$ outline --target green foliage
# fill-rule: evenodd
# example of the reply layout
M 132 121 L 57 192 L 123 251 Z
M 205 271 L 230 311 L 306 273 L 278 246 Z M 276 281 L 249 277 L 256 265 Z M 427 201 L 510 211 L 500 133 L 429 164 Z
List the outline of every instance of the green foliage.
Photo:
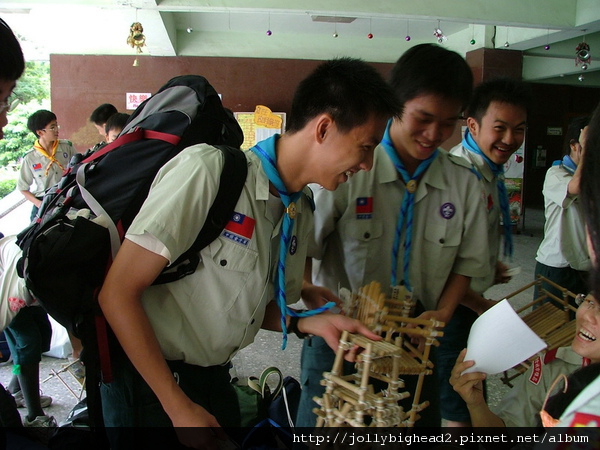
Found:
M 2 198 L 14 191 L 16 187 L 16 182 L 18 181 L 11 179 L 7 179 L 9 180 L 4 180 L 0 181 L 0 198 Z
M 40 102 L 45 99 L 50 99 L 50 70 L 48 62 L 43 62 L 35 61 L 26 63 L 26 69 L 24 73 L 17 83 L 14 93 L 21 102 L 25 104 L 33 101 Z
M 20 103 L 8 116 L 9 124 L 3 128 L 4 139 L 0 140 L 0 167 L 13 166 L 18 163 L 19 159 L 32 147 L 35 140 L 34 134 L 29 131 L 26 126 L 28 117 L 39 109 L 49 109 L 50 95 L 49 62 L 27 62 L 25 72 L 18 82 L 14 92 Z

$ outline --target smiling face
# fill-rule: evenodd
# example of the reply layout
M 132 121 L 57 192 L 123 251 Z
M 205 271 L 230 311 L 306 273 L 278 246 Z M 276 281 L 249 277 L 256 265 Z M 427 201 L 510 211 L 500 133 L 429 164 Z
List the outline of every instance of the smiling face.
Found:
M 481 123 L 479 123 L 472 117 L 467 118 L 467 125 L 472 136 L 479 147 L 486 156 L 496 164 L 505 164 L 516 150 L 522 145 L 525 135 L 526 121 L 527 117 L 526 110 L 522 107 L 503 102 L 493 101 L 490 104 L 485 114 L 481 119 Z
M 600 304 L 592 296 L 588 296 L 578 308 L 576 315 L 576 334 L 573 340 L 572 347 L 577 354 L 590 359 L 592 363 L 600 362 Z
M 390 135 L 394 146 L 410 174 L 414 171 L 421 161 L 427 159 L 437 148 L 451 136 L 455 129 L 461 109 L 461 104 L 459 100 L 450 99 L 434 94 L 426 94 L 414 98 L 406 102 L 404 106 L 404 111 L 401 119 L 395 119 L 390 130 Z
M 334 190 L 342 183 L 347 181 L 355 173 L 361 170 L 371 170 L 374 150 L 382 139 L 388 118 L 372 117 L 362 124 L 353 128 L 346 132 L 340 131 L 333 120 L 326 128 L 322 142 L 323 148 L 321 149 L 323 157 L 322 163 L 315 174 L 315 181 L 322 185 L 325 189 Z

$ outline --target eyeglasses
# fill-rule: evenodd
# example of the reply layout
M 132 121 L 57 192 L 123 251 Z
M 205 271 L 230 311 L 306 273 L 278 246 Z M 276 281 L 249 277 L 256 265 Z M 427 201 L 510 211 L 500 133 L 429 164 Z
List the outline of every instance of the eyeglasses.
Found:
M 60 126 L 58 125 L 53 125 L 45 129 L 41 129 L 44 131 L 50 131 L 55 132 L 60 130 Z
M 590 295 L 578 294 L 575 299 L 576 304 L 581 307 L 587 306 L 587 309 L 591 309 L 596 315 L 600 316 L 600 304 Z
M 11 112 L 12 112 L 20 102 L 20 100 L 13 95 L 11 95 L 6 101 L 2 102 L 0 102 L 0 114 L 6 112 L 4 111 Z

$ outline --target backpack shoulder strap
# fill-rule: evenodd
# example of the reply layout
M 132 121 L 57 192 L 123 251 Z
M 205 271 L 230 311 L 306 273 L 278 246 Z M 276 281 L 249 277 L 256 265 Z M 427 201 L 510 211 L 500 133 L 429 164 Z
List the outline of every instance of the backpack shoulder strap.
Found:
M 246 157 L 243 151 L 237 148 L 223 145 L 214 145 L 222 151 L 224 158 L 224 166 L 221 174 L 218 193 L 210 209 L 204 224 L 192 246 L 171 264 L 170 268 L 176 268 L 176 270 L 160 274 L 153 283 L 154 285 L 168 283 L 182 278 L 194 272 L 199 264 L 199 252 L 218 237 L 229 221 L 239 198 L 246 180 L 248 167 Z

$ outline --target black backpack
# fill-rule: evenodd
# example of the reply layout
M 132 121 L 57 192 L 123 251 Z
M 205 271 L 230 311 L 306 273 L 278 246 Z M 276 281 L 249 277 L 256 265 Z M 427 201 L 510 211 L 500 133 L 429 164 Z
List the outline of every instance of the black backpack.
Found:
M 117 140 L 94 152 L 75 156 L 59 183 L 46 192 L 37 216 L 30 226 L 19 234 L 17 242 L 24 252 L 17 268 L 33 295 L 52 317 L 83 342 L 82 359 L 86 367 L 88 405 L 91 410 L 99 406 L 96 389 L 99 382 L 101 359 L 103 381 L 110 381 L 108 341 L 114 346 L 97 302 L 97 296 L 105 276 L 125 234 L 145 199 L 155 175 L 162 166 L 186 147 L 199 143 L 208 143 L 220 149 L 225 157 L 217 196 L 193 246 L 168 267 L 156 280 L 155 284 L 174 281 L 194 272 L 199 262 L 199 251 L 218 237 L 231 217 L 247 176 L 247 160 L 240 148 L 243 141 L 243 133 L 232 113 L 224 108 L 217 93 L 204 77 L 192 75 L 174 77 L 135 110 Z

